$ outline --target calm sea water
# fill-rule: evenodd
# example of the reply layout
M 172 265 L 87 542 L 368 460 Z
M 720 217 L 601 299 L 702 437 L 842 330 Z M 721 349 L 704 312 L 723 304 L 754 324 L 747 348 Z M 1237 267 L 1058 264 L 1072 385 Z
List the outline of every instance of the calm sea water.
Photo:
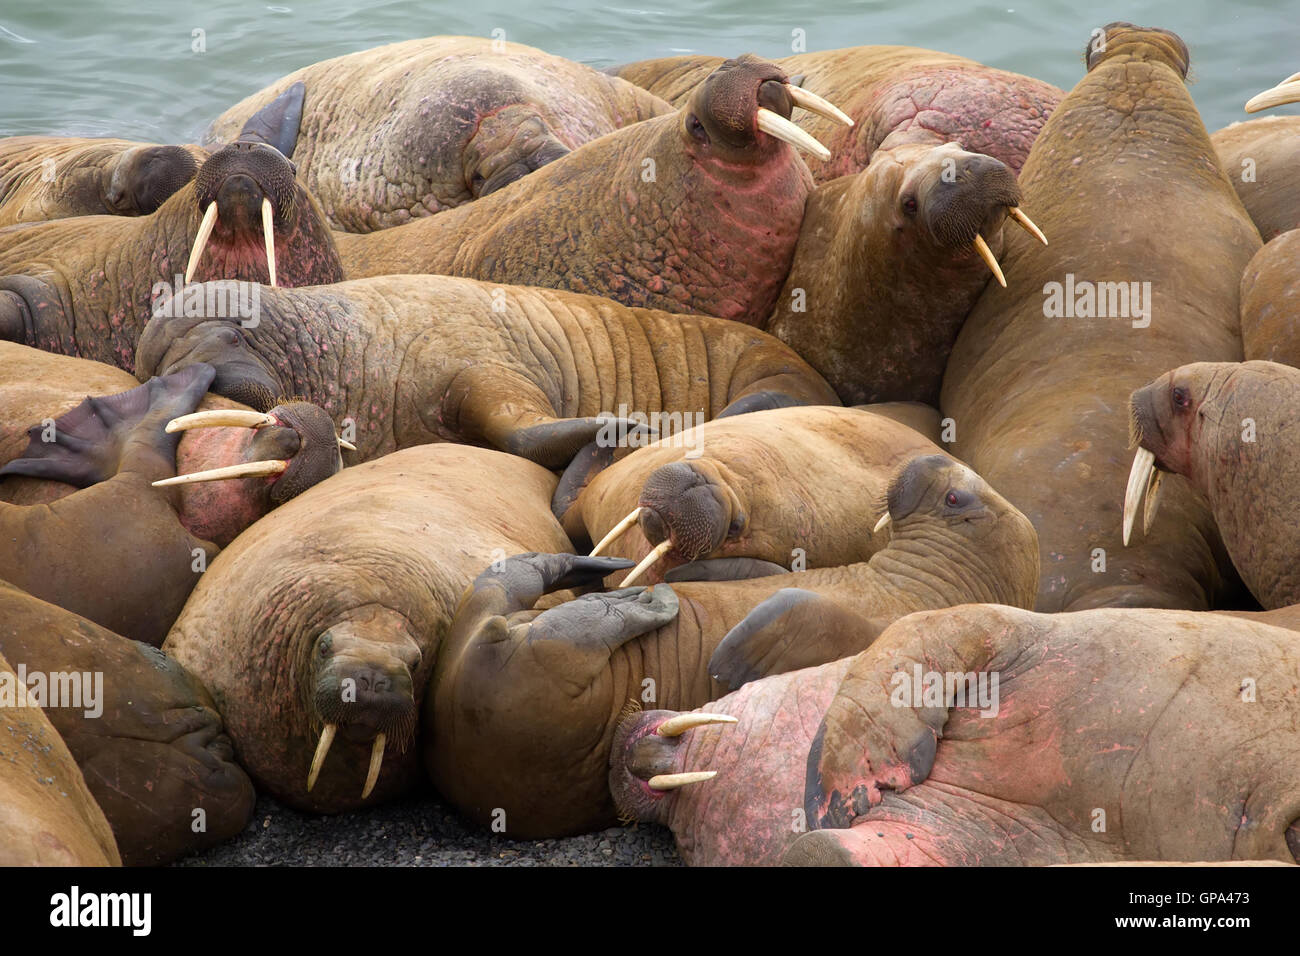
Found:
M 318 60 L 398 40 L 437 34 L 491 35 L 499 28 L 506 38 L 600 67 L 641 58 L 691 52 L 733 55 L 749 51 L 772 57 L 790 53 L 793 31 L 802 30 L 809 50 L 873 43 L 909 44 L 956 53 L 1070 88 L 1082 74 L 1081 54 L 1092 29 L 1117 18 L 1178 31 L 1192 50 L 1192 92 L 1210 131 L 1246 117 L 1241 108 L 1247 98 L 1300 69 L 1300 0 L 1169 0 L 1111 3 L 938 0 L 911 3 L 840 0 L 462 0 L 456 2 L 327 0 L 165 2 L 124 0 L 0 0 L 0 136 L 30 133 L 95 135 L 168 142 L 191 140 L 222 110 L 283 74 Z M 194 52 L 196 30 L 201 30 L 206 52 Z

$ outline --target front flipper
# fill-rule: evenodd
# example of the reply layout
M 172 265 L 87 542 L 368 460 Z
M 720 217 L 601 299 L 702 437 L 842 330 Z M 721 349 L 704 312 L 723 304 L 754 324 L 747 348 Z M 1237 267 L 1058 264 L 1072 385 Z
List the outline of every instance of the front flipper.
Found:
M 672 583 L 690 581 L 729 581 L 750 579 L 790 573 L 789 569 L 778 564 L 760 559 L 744 557 L 726 557 L 696 560 L 673 568 L 663 575 L 663 580 Z
M 84 488 L 112 478 L 122 469 L 131 441 L 142 441 L 173 470 L 179 434 L 166 434 L 165 425 L 172 418 L 192 412 L 202 400 L 215 374 L 211 366 L 198 363 L 170 376 L 152 378 L 148 383 L 110 397 L 88 397 L 79 405 L 47 425 L 37 424 L 28 429 L 29 444 L 22 456 L 0 468 L 0 476 L 15 475 L 58 481 Z
M 729 631 L 714 651 L 709 663 L 709 674 L 734 691 L 746 683 L 761 678 L 830 662 L 858 653 L 871 644 L 887 625 L 880 621 L 863 617 L 812 591 L 792 587 L 782 589 L 753 608 L 743 620 Z
M 237 138 L 240 142 L 260 142 L 274 147 L 287 158 L 292 158 L 299 132 L 305 96 L 305 84 L 299 80 L 248 119 Z
M 780 391 L 772 390 L 763 390 L 744 395 L 730 403 L 716 417 L 723 418 L 753 412 L 805 405 L 806 402 Z
M 29 275 L 0 276 L 0 340 L 17 342 L 46 350 L 72 355 L 78 354 L 71 333 L 72 322 L 57 285 Z

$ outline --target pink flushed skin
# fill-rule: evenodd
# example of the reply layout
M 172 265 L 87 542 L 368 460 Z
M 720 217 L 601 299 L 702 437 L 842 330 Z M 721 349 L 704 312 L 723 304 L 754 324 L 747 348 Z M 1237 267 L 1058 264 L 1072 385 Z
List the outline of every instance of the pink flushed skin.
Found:
M 807 748 L 852 659 L 844 660 L 748 683 L 739 690 L 695 711 L 735 716 L 739 723 L 704 726 L 685 732 L 666 773 L 717 770 L 715 779 L 664 792 L 652 791 L 643 780 L 627 776 L 628 786 L 637 788 L 645 807 L 637 818 L 662 823 L 673 831 L 681 857 L 690 865 L 777 865 L 788 847 L 805 831 L 802 806 Z M 638 726 L 628 740 L 654 732 L 669 715 L 661 711 L 630 719 Z M 613 791 L 621 811 L 626 808 L 617 788 Z

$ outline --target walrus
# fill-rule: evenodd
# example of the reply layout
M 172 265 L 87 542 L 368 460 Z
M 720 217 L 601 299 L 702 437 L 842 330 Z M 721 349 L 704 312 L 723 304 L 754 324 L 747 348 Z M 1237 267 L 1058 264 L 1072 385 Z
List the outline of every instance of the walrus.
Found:
M 571 546 L 548 506 L 557 479 L 543 468 L 515 456 L 463 445 L 441 444 L 406 449 L 346 470 L 262 518 L 208 566 L 163 647 L 210 689 L 240 762 L 261 790 L 296 808 L 332 814 L 409 792 L 421 778 L 417 717 L 429 678 L 443 649 L 456 603 L 479 569 L 522 549 L 569 550 Z
M 786 851 L 785 863 L 881 865 L 1026 865 L 1134 860 L 1300 860 L 1300 737 L 1295 732 L 1299 675 L 1294 632 L 1220 615 L 1173 610 L 1103 609 L 1048 615 L 1005 607 L 969 606 L 915 614 L 893 625 L 853 662 L 815 732 L 807 756 L 803 807 L 810 830 Z
M 138 143 L 119 139 L 39 136 L 22 136 L 0 139 L 0 226 L 88 215 L 140 216 L 154 212 L 163 202 L 194 177 L 208 153 L 200 147 Z
M 151 645 L 160 643 L 218 546 L 194 536 L 178 519 L 178 492 L 167 486 L 200 478 L 258 476 L 267 488 L 233 488 L 224 500 L 243 503 L 245 512 L 275 506 L 338 470 L 341 464 L 332 425 L 320 410 L 307 406 L 280 406 L 272 416 L 244 411 L 260 420 L 261 428 L 238 447 L 258 460 L 233 464 L 217 475 L 176 476 L 176 455 L 180 432 L 168 424 L 194 412 L 216 375 L 210 366 L 197 364 L 115 395 L 88 398 L 69 413 L 31 428 L 27 452 L 0 468 L 0 476 L 19 475 L 76 485 L 80 490 L 46 504 L 0 504 L 0 536 L 14 545 L 0 552 L 0 579 L 120 634 Z M 227 410 L 200 414 L 225 417 L 242 414 Z M 329 451 L 321 455 L 314 446 L 321 444 Z
M 1223 168 L 1266 243 L 1285 232 L 1300 228 L 1300 178 L 1294 174 L 1300 159 L 1300 115 L 1263 117 L 1230 125 L 1214 133 L 1211 138 Z M 1253 113 L 1276 106 L 1300 101 L 1300 74 L 1296 74 L 1279 84 L 1252 97 L 1245 106 L 1246 112 Z
M 229 142 L 252 114 L 299 83 L 304 93 L 295 157 L 301 180 L 320 202 L 331 224 L 342 231 L 364 233 L 406 223 L 486 196 L 592 140 L 621 127 L 673 111 L 670 106 L 635 86 L 573 62 L 521 44 L 475 37 L 439 36 L 386 45 L 319 62 L 295 71 L 229 109 L 213 122 L 203 141 Z
M 243 830 L 252 812 L 255 794 L 247 775 L 233 762 L 230 744 L 208 693 L 197 680 L 160 651 L 112 632 L 0 581 L 0 652 L 16 668 L 22 665 L 30 687 L 40 686 L 45 700 L 36 700 L 78 764 L 87 786 L 110 825 L 125 865 L 160 865 L 231 838 Z
M 1244 357 L 1248 360 L 1262 360 L 1300 367 L 1300 266 L 1300 229 L 1294 229 L 1278 236 L 1265 244 L 1248 262 L 1241 277 L 1240 294 L 1240 320 Z
M 518 838 L 558 837 L 605 827 L 616 817 L 607 782 L 610 748 L 625 704 L 635 700 L 668 709 L 688 709 L 721 695 L 709 661 L 724 634 L 756 604 L 789 584 L 834 598 L 851 612 L 888 621 L 917 609 L 975 601 L 1029 604 L 1038 576 L 1033 527 L 978 477 L 944 455 L 915 458 L 894 478 L 888 497 L 893 534 L 889 545 L 862 564 L 735 581 L 662 584 L 590 594 L 542 611 L 533 608 L 542 595 L 569 587 L 574 580 L 594 582 L 631 563 L 619 558 L 550 554 L 518 555 L 482 571 L 462 600 L 441 649 L 424 707 L 424 759 L 436 789 L 468 819 Z
M 615 131 L 574 150 L 506 188 L 461 207 L 368 235 L 334 235 L 348 278 L 404 273 L 456 275 L 503 283 L 543 286 L 606 296 L 630 306 L 699 313 L 757 324 L 767 316 L 788 271 L 812 180 L 795 147 L 823 155 L 826 149 L 789 119 L 795 106 L 837 116 L 834 106 L 790 84 L 784 71 L 752 55 L 721 63 L 681 109 Z
M 924 141 L 956 141 L 969 151 L 993 156 L 1018 173 L 1039 130 L 1064 95 L 1061 90 L 1037 79 L 996 69 L 956 55 L 907 46 L 862 46 L 785 56 L 774 62 L 807 89 L 835 102 L 855 123 L 848 128 L 813 113 L 794 117 L 800 126 L 827 146 L 832 157 L 808 159 L 816 183 L 820 184 L 866 169 L 875 150 L 891 135 L 915 136 Z M 679 107 L 723 58 L 693 54 L 635 62 L 609 71 L 640 86 Z
M 218 372 L 215 391 L 261 409 L 278 395 L 293 394 L 319 405 L 341 425 L 351 419 L 357 461 L 365 461 L 400 448 L 439 440 L 485 444 L 559 470 L 568 466 L 582 448 L 601 442 L 574 472 L 588 475 L 599 452 L 627 441 L 637 425 L 629 416 L 715 416 L 789 404 L 836 404 L 834 393 L 792 350 L 756 329 L 719 319 L 625 307 L 610 300 L 549 289 L 499 286 L 453 276 L 383 276 L 313 289 L 263 290 L 259 321 L 253 328 L 227 318 L 155 317 L 146 328 L 139 343 L 136 373 L 141 378 L 174 371 L 196 362 L 211 364 Z
M 279 99 L 250 122 L 242 138 L 214 152 L 187 183 L 149 215 L 140 217 L 88 216 L 0 229 L 0 339 L 133 369 L 135 344 L 152 313 L 181 314 L 198 307 L 191 281 L 228 280 L 209 287 L 207 305 L 251 323 L 256 320 L 258 283 L 291 286 L 336 282 L 344 278 L 328 225 L 313 197 L 295 181 L 293 163 L 274 145 L 287 105 Z
M 110 826 L 91 793 L 73 757 L 44 712 L 23 693 L 16 672 L 0 654 L 0 698 L 3 702 L 4 719 L 0 721 L 0 866 L 120 866 L 122 862 Z
M 1237 585 L 1207 507 L 1184 487 L 1166 489 L 1171 519 L 1138 547 L 1122 548 L 1115 491 L 1127 467 L 1126 396 L 1158 374 L 1189 361 L 1239 361 L 1238 285 L 1243 267 L 1259 246 L 1258 234 L 1218 164 L 1212 146 L 1184 84 L 1189 58 L 1184 43 L 1171 32 L 1117 23 L 1088 45 L 1087 73 L 1047 120 L 1019 177 L 1024 201 L 1053 243 L 1048 247 L 1015 231 L 1006 241 L 1005 266 L 1018 279 L 1006 289 L 989 284 L 960 331 L 945 373 L 940 409 L 955 421 L 954 451 L 1028 516 L 1038 531 L 1043 575 L 1036 608 L 1047 611 L 1114 605 L 1206 609 Z
M 1300 463 L 1293 451 L 1298 422 L 1294 410 L 1300 399 L 1300 369 L 1272 362 L 1250 361 L 1243 363 L 1195 363 L 1172 370 L 1132 393 L 1130 404 L 1136 450 L 1124 501 L 1123 534 L 1127 544 L 1140 538 L 1132 532 L 1141 507 L 1145 534 L 1158 533 L 1168 519 L 1162 514 L 1167 474 L 1183 476 L 1207 501 L 1228 554 L 1246 586 L 1265 609 L 1276 609 L 1300 603 L 1300 551 L 1294 546 L 1290 517 L 1295 489 L 1300 483 Z

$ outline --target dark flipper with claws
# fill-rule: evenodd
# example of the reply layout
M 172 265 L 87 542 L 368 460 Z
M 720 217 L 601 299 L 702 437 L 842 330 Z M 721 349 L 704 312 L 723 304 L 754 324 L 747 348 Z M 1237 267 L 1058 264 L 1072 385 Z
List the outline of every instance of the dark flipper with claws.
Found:
M 287 158 L 292 158 L 299 133 L 305 95 L 305 85 L 300 81 L 295 83 L 257 112 L 245 123 L 238 138 L 242 142 L 256 141 L 273 146 Z

